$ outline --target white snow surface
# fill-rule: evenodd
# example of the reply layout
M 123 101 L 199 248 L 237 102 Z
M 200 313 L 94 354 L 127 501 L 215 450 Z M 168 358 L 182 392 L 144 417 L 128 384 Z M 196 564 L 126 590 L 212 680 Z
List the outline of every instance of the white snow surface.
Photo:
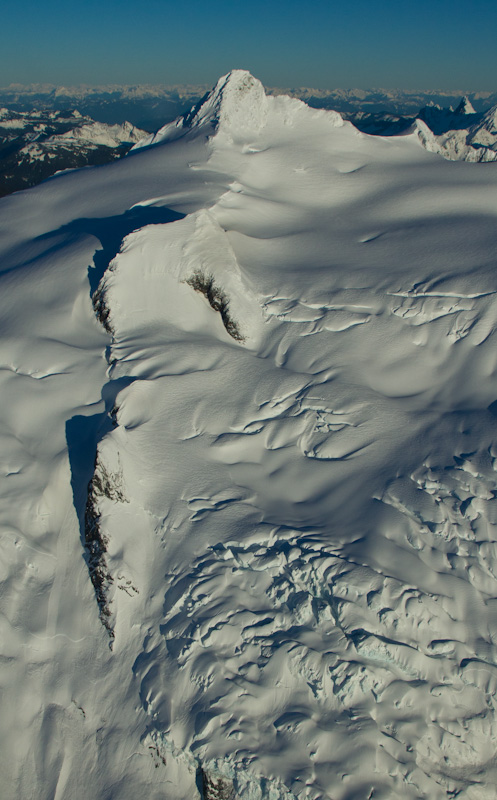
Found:
M 0 768 L 3 798 L 193 800 L 199 796 L 197 769 L 230 781 L 240 800 L 494 799 L 496 780 L 497 596 L 496 271 L 497 166 L 449 161 L 420 147 L 418 133 L 388 138 L 366 136 L 332 112 L 316 111 L 286 96 L 266 97 L 250 74 L 236 70 L 185 120 L 117 163 L 63 175 L 0 201 L 2 311 L 0 331 L 1 549 Z M 96 502 L 105 551 L 110 635 L 101 622 L 83 546 L 87 486 L 94 473 L 104 488 Z M 193 288 L 209 280 L 226 297 L 241 338 L 231 337 L 203 294 Z M 108 312 L 107 332 L 95 317 L 90 296 L 101 273 L 99 291 Z

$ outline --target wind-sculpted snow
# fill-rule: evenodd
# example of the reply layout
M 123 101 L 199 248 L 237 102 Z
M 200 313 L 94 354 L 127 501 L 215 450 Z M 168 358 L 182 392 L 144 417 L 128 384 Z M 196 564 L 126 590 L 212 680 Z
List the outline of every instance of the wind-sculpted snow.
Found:
M 295 99 L 264 97 L 261 126 L 222 126 L 224 87 L 248 85 L 252 104 L 261 95 L 250 75 L 222 78 L 199 125 L 102 170 L 59 178 L 34 193 L 50 204 L 54 234 L 47 235 L 35 218 L 29 245 L 13 229 L 8 257 L 22 266 L 3 275 L 3 339 L 4 532 L 5 684 L 25 705 L 7 705 L 10 741 L 2 768 L 11 776 L 6 796 L 81 797 L 249 800 L 491 799 L 495 795 L 497 522 L 495 203 L 496 175 L 493 165 L 452 164 L 421 148 L 416 133 L 384 140 L 364 135 L 333 113 L 311 110 Z M 97 219 L 112 219 L 123 240 L 94 255 L 82 189 Z M 4 203 L 5 225 L 30 204 L 31 192 Z M 104 264 L 91 300 L 86 269 Z M 127 227 L 132 207 L 144 224 Z M 226 311 L 241 336 L 230 335 Z

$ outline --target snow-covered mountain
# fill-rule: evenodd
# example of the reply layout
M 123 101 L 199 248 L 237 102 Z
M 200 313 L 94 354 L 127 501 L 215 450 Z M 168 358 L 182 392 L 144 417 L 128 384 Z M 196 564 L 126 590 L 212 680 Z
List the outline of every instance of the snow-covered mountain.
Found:
M 121 125 L 109 125 L 97 122 L 74 111 L 67 116 L 57 112 L 44 112 L 40 111 L 18 112 L 5 108 L 0 108 L 0 196 L 34 185 L 61 170 L 105 163 L 124 154 L 137 142 L 146 135 L 145 131 L 139 130 L 127 122 Z
M 473 107 L 467 96 L 461 98 L 460 102 L 454 110 L 452 107 L 443 107 L 433 104 L 425 106 L 421 109 L 417 115 L 417 119 L 422 120 L 430 129 L 436 135 L 445 133 L 450 130 L 456 130 L 467 129 L 481 119 L 483 113 L 477 113 Z
M 334 112 L 311 109 L 296 98 L 269 96 L 248 72 L 233 71 L 202 102 L 124 158 L 105 166 L 69 173 L 0 201 L 2 308 L 0 335 L 1 528 L 2 688 L 0 767 L 3 798 L 221 800 L 491 799 L 495 796 L 497 539 L 496 518 L 496 166 L 449 162 L 422 148 L 416 131 L 397 137 L 366 136 Z
M 428 150 L 438 153 L 450 160 L 463 160 L 476 162 L 497 161 L 497 104 L 484 113 L 476 113 L 468 98 L 464 97 L 454 112 L 450 109 L 443 109 L 437 106 L 423 108 L 414 123 L 414 128 L 417 132 L 421 142 Z
M 497 128 L 496 123 L 497 105 L 493 106 L 485 112 L 476 112 L 467 96 L 463 97 L 455 108 L 432 104 L 421 108 L 415 117 L 382 112 L 355 111 L 342 113 L 343 117 L 350 121 L 362 132 L 374 135 L 392 136 L 401 135 L 415 131 L 422 145 L 432 152 L 437 153 L 449 160 L 465 160 L 474 162 L 497 161 Z

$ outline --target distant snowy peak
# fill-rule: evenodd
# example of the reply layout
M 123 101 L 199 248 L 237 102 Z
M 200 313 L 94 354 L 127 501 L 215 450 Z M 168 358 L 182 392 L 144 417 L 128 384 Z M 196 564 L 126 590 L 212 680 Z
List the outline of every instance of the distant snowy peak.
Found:
M 481 126 L 486 128 L 492 132 L 497 133 L 497 105 L 487 111 L 484 115 L 482 121 Z
M 145 132 L 136 128 L 127 122 L 122 125 L 108 125 L 90 120 L 80 116 L 75 126 L 62 133 L 54 134 L 40 141 L 29 142 L 19 150 L 21 159 L 26 157 L 29 161 L 52 159 L 65 150 L 77 153 L 84 153 L 101 147 L 115 150 L 137 143 L 144 137 Z
M 476 114 L 475 110 L 472 104 L 467 96 L 464 96 L 455 110 L 455 114 L 461 115 Z
M 422 145 L 429 151 L 438 153 L 448 160 L 463 160 L 473 162 L 488 162 L 497 160 L 497 105 L 490 109 L 483 115 L 475 113 L 473 107 L 467 98 L 463 98 L 455 112 L 446 112 L 445 125 L 441 124 L 441 116 L 445 110 L 438 109 L 438 119 L 426 113 L 427 109 L 423 109 L 414 124 L 414 128 Z M 435 106 L 432 111 L 436 113 Z
M 104 146 L 112 148 L 119 147 L 124 144 L 138 143 L 146 133 L 127 122 L 121 125 L 109 125 L 102 123 L 91 121 L 74 128 L 58 136 L 51 137 L 50 142 L 61 142 L 70 141 L 75 144 L 78 143 L 84 146 L 91 144 L 95 146 Z
M 433 133 L 438 136 L 446 133 L 451 130 L 458 130 L 467 129 L 481 119 L 481 113 L 477 113 L 467 97 L 462 97 L 455 110 L 451 107 L 447 108 L 443 108 L 438 105 L 432 104 L 423 107 L 416 116 L 424 122 L 425 122 Z
M 473 126 L 469 131 L 468 141 L 474 146 L 479 146 L 493 149 L 497 149 L 497 106 L 494 106 L 485 113 L 479 123 Z
M 162 127 L 157 133 L 147 137 L 138 144 L 138 148 L 174 139 L 192 132 L 197 133 L 201 128 L 211 133 L 223 133 L 235 139 L 249 137 L 262 129 L 266 122 L 268 110 L 268 100 L 262 83 L 245 70 L 233 70 L 219 80 L 214 88 L 209 92 L 187 113 L 173 122 Z

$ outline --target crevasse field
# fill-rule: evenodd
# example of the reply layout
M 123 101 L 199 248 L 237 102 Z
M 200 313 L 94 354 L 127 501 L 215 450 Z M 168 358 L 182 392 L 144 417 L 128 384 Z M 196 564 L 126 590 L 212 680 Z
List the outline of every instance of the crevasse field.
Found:
M 363 135 L 334 112 L 312 110 L 295 98 L 266 97 L 260 83 L 244 71 L 227 75 L 191 113 L 138 144 L 126 158 L 105 167 L 70 172 L 0 201 L 0 415 L 1 795 L 4 800 L 295 800 L 494 800 L 497 777 L 497 340 L 497 165 L 447 161 L 423 148 L 417 134 L 385 138 Z

